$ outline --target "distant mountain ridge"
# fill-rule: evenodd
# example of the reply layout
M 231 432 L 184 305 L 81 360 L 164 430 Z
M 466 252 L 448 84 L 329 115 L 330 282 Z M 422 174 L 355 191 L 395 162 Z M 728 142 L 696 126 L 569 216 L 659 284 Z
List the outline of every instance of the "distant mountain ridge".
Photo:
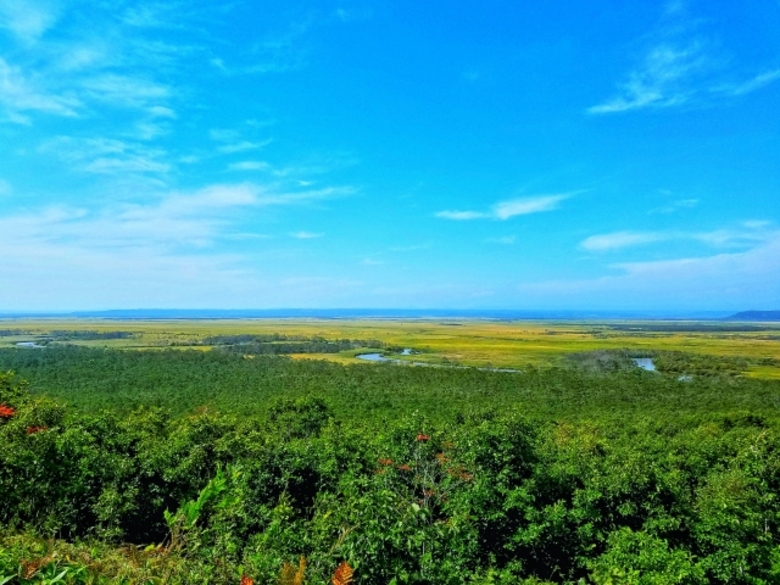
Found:
M 745 321 L 780 321 L 780 310 L 764 311 L 750 310 L 752 311 L 747 311 L 739 312 L 726 318 L 726 320 Z

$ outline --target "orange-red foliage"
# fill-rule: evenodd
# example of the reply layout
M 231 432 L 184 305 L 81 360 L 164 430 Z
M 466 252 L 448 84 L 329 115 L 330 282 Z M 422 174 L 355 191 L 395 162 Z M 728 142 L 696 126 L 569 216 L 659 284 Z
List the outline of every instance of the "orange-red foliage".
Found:
M 353 579 L 353 570 L 347 562 L 343 561 L 337 568 L 334 573 L 332 580 L 332 585 L 348 585 L 352 583 Z

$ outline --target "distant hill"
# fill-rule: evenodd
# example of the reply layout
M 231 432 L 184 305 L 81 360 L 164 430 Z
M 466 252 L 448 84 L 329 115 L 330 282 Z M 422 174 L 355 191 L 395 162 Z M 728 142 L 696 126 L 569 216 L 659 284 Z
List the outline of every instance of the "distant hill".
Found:
M 750 311 L 739 312 L 726 318 L 727 320 L 742 321 L 780 321 L 780 310 L 768 311 L 759 311 L 754 310 Z

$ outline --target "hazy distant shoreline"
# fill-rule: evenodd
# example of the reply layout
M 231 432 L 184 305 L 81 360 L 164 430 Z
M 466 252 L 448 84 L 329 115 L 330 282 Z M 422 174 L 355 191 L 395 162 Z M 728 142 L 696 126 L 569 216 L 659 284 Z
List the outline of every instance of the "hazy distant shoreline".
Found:
M 650 320 L 722 320 L 726 319 L 755 320 L 751 315 L 758 314 L 769 317 L 760 320 L 780 320 L 780 311 L 749 311 L 738 313 L 730 311 L 654 311 L 556 310 L 426 309 L 383 309 L 349 308 L 344 309 L 129 309 L 61 312 L 53 311 L 25 311 L 0 313 L 1 319 L 31 318 L 106 319 L 129 320 L 180 319 L 258 319 L 301 318 L 324 319 L 364 319 L 368 318 L 387 319 L 422 319 L 426 318 L 447 319 L 530 320 L 645 319 Z M 745 319 L 740 319 L 740 315 L 745 315 Z

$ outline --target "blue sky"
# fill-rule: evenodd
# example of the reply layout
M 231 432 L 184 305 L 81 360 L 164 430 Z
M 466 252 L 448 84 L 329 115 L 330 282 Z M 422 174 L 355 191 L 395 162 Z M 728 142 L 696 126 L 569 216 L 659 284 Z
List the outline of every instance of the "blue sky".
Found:
M 167 2 L 0 0 L 0 309 L 7 311 L 166 307 L 193 308 L 354 307 L 636 310 L 733 310 L 780 307 L 780 1 L 642 3 L 622 1 L 520 3 L 494 0 L 449 4 L 403 1 Z

